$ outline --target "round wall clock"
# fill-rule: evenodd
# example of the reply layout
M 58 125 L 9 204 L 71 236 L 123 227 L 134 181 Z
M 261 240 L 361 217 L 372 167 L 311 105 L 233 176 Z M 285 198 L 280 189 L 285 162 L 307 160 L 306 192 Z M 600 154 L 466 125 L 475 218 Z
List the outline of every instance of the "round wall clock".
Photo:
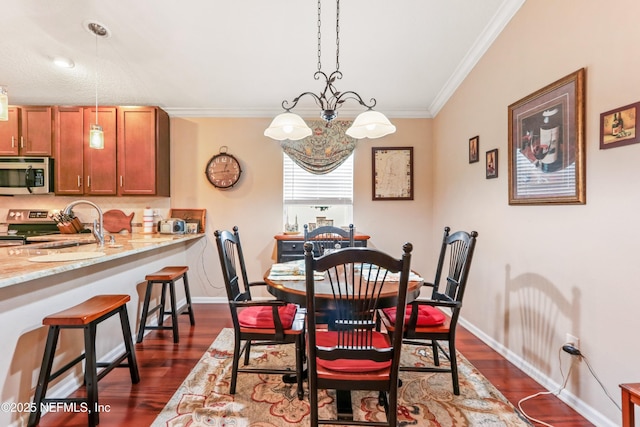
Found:
M 239 162 L 234 156 L 226 152 L 227 148 L 228 147 L 224 146 L 220 148 L 220 153 L 213 156 L 209 161 L 206 168 L 205 173 L 210 183 L 217 188 L 224 189 L 228 189 L 237 183 L 242 172 Z

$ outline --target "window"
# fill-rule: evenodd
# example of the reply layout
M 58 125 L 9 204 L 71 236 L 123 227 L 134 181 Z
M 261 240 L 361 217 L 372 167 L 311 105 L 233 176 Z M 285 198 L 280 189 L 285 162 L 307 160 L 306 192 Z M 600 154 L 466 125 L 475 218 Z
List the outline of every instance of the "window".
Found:
M 315 223 L 316 216 L 323 216 L 334 221 L 334 226 L 344 226 L 352 223 L 353 189 L 353 153 L 348 157 L 345 162 L 332 172 L 322 175 L 311 174 L 295 164 L 288 155 L 283 154 L 283 188 L 284 210 L 284 223 L 294 224 L 295 220 L 299 225 L 299 231 L 302 231 L 302 224 L 309 223 Z

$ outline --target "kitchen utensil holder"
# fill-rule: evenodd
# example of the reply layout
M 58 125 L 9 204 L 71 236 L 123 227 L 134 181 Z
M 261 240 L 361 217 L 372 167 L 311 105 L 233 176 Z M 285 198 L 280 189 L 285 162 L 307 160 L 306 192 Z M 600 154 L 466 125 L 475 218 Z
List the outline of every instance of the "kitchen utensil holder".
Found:
M 62 234 L 72 234 L 81 233 L 84 229 L 83 225 L 78 218 L 73 218 L 71 221 L 67 222 L 58 223 L 57 226 Z

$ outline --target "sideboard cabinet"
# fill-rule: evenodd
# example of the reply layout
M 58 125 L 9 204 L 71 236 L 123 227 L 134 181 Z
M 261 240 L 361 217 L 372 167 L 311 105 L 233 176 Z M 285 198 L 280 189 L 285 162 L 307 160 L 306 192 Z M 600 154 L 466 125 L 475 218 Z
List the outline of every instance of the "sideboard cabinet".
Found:
M 302 234 L 290 235 L 280 234 L 273 237 L 276 239 L 277 259 L 278 263 L 303 259 L 304 257 L 304 238 Z M 355 247 L 366 247 L 370 236 L 360 233 L 356 233 L 354 237 L 354 243 Z M 344 248 L 349 246 L 349 239 L 341 238 L 342 244 L 340 245 Z

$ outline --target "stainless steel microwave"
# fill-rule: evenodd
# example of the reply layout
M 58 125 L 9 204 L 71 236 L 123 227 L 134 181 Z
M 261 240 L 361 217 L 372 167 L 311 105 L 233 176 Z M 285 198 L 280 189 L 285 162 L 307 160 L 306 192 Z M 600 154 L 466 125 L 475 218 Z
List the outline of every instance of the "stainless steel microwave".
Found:
M 53 192 L 53 159 L 48 157 L 0 157 L 0 195 L 14 195 L 47 194 Z

